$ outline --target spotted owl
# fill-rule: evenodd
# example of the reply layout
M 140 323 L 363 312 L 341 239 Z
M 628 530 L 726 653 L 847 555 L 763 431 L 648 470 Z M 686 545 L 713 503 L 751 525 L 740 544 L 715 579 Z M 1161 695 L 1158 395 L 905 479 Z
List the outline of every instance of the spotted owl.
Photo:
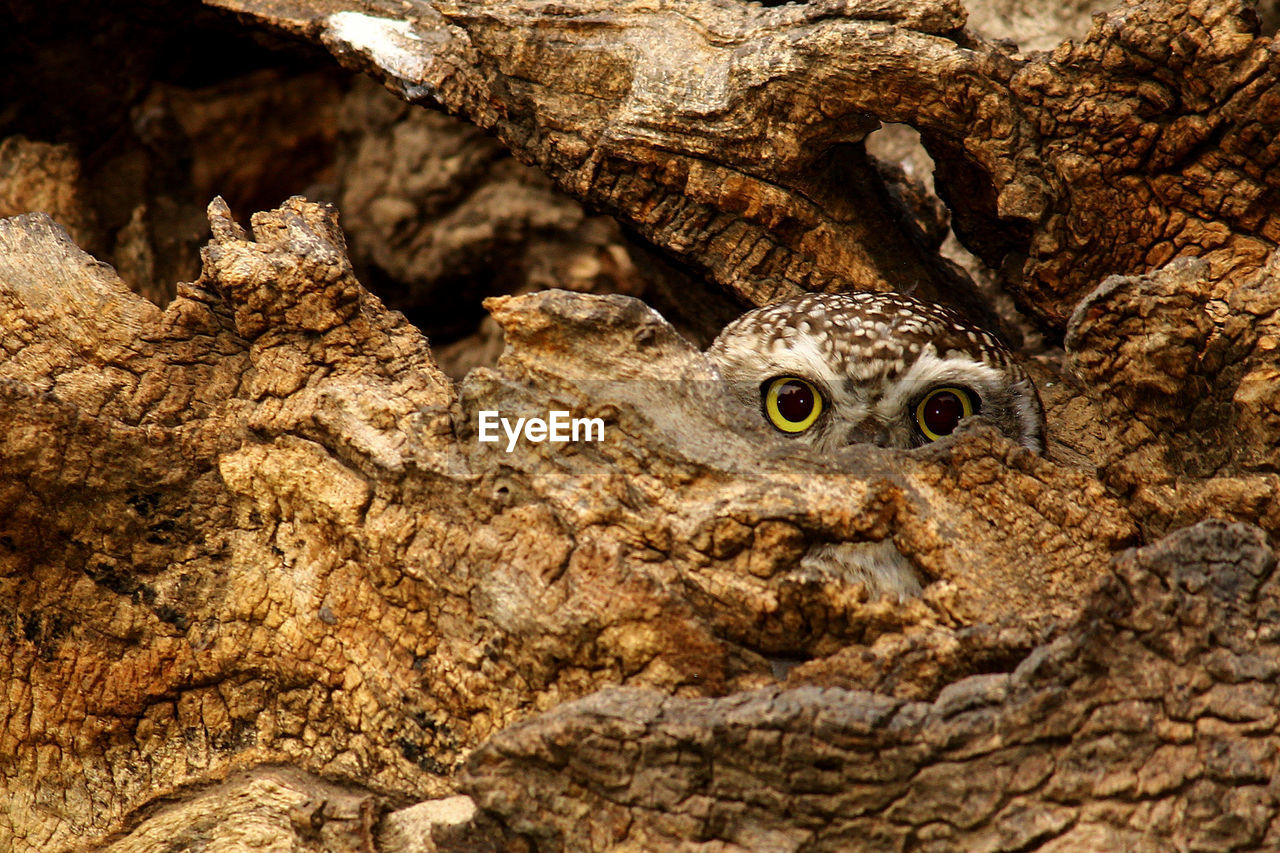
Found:
M 950 434 L 967 418 L 980 415 L 1012 440 L 1039 454 L 1044 447 L 1044 415 L 1035 386 L 1004 345 L 990 334 L 964 322 L 944 308 L 901 295 L 865 292 L 844 294 L 811 294 L 751 311 L 726 326 L 706 352 L 746 411 L 759 414 L 782 440 L 797 441 L 827 452 L 858 442 L 893 448 L 914 448 Z M 864 582 L 872 596 L 909 596 L 920 592 L 920 577 L 888 539 L 884 542 L 815 546 L 801 566 L 809 572 Z

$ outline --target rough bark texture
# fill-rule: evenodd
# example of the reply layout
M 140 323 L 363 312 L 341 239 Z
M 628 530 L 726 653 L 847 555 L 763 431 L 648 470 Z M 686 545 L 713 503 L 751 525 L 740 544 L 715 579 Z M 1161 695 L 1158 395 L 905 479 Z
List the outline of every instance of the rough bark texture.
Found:
M 141 139 L 189 141 L 191 183 L 141 204 L 75 139 L 9 136 L 0 146 L 0 209 L 33 212 L 0 221 L 0 784 L 0 848 L 20 850 L 900 850 L 1275 850 L 1280 599 L 1275 580 L 1280 392 L 1276 227 L 1277 51 L 1237 3 L 1129 3 L 1050 56 L 983 40 L 956 4 L 818 3 L 770 8 L 711 0 L 625 4 L 219 0 L 214 4 L 320 45 L 414 100 L 459 112 L 548 175 L 540 178 L 464 125 L 390 104 L 343 80 L 262 70 L 190 100 L 161 85 L 130 90 L 143 110 L 115 160 L 163 171 L 183 157 L 145 158 Z M 697 339 L 718 311 L 807 289 L 903 287 L 983 312 L 976 289 L 936 252 L 943 233 L 929 197 L 860 150 L 874 118 L 914 124 L 934 158 L 957 231 L 1065 353 L 1046 351 L 1033 366 L 1050 410 L 1050 457 L 1031 456 L 982 425 L 913 452 L 856 446 L 827 459 L 771 446 L 760 426 L 740 423 L 700 350 L 635 295 L 683 311 L 681 329 Z M 354 264 L 334 207 L 295 198 L 239 227 L 225 202 L 214 201 L 198 279 L 176 286 L 193 194 L 225 182 L 246 205 L 273 169 L 222 115 L 268 115 L 310 93 L 314 123 L 246 124 L 278 149 L 332 151 L 339 164 L 292 162 L 352 218 Z M 867 601 L 864 591 L 799 569 L 804 551 L 822 542 L 887 540 L 933 581 L 918 602 Z M 532 418 L 557 409 L 604 420 L 604 440 L 518 445 L 478 441 L 479 410 Z M 480 338 L 505 345 L 498 362 L 451 381 L 422 332 L 455 338 L 452 372 L 483 361 L 464 305 L 491 292 Z M 548 181 L 615 217 L 685 270 L 629 247 L 616 224 L 551 191 Z M 356 268 L 389 278 L 412 323 L 361 284 Z M 72 237 L 131 272 L 129 282 L 74 244 Z M 689 268 L 713 284 L 682 295 Z
M 1276 68 L 1269 40 L 1256 38 L 1257 17 L 1240 3 L 1142 3 L 1098 20 L 1086 38 L 1047 55 L 1024 56 L 964 33 L 964 11 L 957 3 L 816 3 L 766 9 L 718 0 L 665 4 L 417 3 L 409 4 L 220 0 L 217 4 L 324 41 L 341 60 L 380 76 L 410 99 L 439 104 L 495 131 L 508 147 L 546 169 L 569 191 L 632 222 L 645 237 L 696 265 L 753 304 L 769 301 L 797 288 L 885 288 L 908 280 L 933 297 L 956 286 L 893 223 L 893 209 L 876 201 L 856 147 L 874 117 L 916 126 L 940 169 L 940 187 L 962 239 L 992 266 L 1013 264 L 1025 305 L 1061 329 L 1077 301 L 1107 274 L 1145 272 L 1180 256 L 1208 256 L 1225 268 L 1259 264 L 1276 237 Z
M 420 797 L 445 793 L 466 751 L 512 721 L 611 683 L 713 695 L 772 681 L 769 656 L 816 656 L 891 633 L 878 653 L 970 623 L 1018 626 L 1000 647 L 1020 648 L 1058 619 L 1071 617 L 1111 553 L 1134 537 L 1131 521 L 1084 475 L 1056 467 L 986 433 L 912 455 L 859 447 L 837 462 L 759 452 L 762 438 L 735 421 L 703 356 L 639 301 L 550 291 L 494 304 L 509 346 L 497 371 L 476 371 L 456 390 L 433 363 L 424 337 L 354 281 L 332 211 L 299 201 L 255 218 L 252 240 L 215 204 L 204 275 L 160 312 L 82 254 L 43 216 L 20 217 L 3 223 L 6 334 L 5 544 L 13 612 L 7 658 L 29 686 L 10 706 L 10 774 L 19 802 L 80 796 L 103 811 L 11 813 L 13 835 L 55 843 L 104 828 L 161 791 L 259 762 L 288 762 L 315 774 L 348 777 L 375 791 Z M 808 577 L 794 568 L 809 542 L 890 537 L 938 581 L 921 603 L 865 603 L 859 589 Z M 559 409 L 606 420 L 603 444 L 533 445 L 520 454 L 476 441 L 477 409 L 492 406 L 512 417 Z M 906 665 L 903 681 L 929 679 L 933 657 Z M 960 491 L 983 496 L 967 514 L 951 499 Z
M 1277 673 L 1275 556 L 1258 529 L 1245 525 L 1205 521 L 1152 546 L 1124 553 L 1078 620 L 1007 672 L 975 676 L 951 684 L 930 702 L 834 688 L 767 689 L 718 699 L 674 699 L 651 691 L 609 690 L 510 728 L 481 748 L 469 764 L 463 787 L 514 836 L 525 835 L 540 849 L 848 850 L 1124 850 L 1128 851 L 1274 849 L 1279 843 L 1272 786 L 1277 770 Z

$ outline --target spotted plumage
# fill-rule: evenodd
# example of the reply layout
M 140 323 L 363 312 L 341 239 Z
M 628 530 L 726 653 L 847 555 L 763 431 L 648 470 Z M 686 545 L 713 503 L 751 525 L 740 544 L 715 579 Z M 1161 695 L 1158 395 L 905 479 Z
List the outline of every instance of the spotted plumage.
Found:
M 811 294 L 751 311 L 728 325 L 707 351 L 737 395 L 748 407 L 761 412 L 761 387 L 770 379 L 792 376 L 812 383 L 826 405 L 810 429 L 785 436 L 828 450 L 856 442 L 903 448 L 919 446 L 930 440 L 915 421 L 915 407 L 931 389 L 956 387 L 973 392 L 974 411 L 1015 441 L 1036 452 L 1043 451 L 1043 412 L 1035 387 L 1008 349 L 990 334 L 968 324 L 944 308 L 901 295 L 864 292 L 844 294 Z
M 1010 439 L 1037 453 L 1044 451 L 1044 413 L 1034 385 L 1003 343 L 943 308 L 902 295 L 864 292 L 845 294 L 811 294 L 751 311 L 726 326 L 707 351 L 749 416 L 762 417 L 782 441 L 796 441 L 828 452 L 857 442 L 896 448 L 913 448 L 948 435 L 967 418 L 980 415 Z M 838 577 L 865 583 L 873 596 L 905 597 L 920 592 L 920 578 L 913 566 L 888 541 L 815 546 L 801 563 L 803 570 L 827 580 Z

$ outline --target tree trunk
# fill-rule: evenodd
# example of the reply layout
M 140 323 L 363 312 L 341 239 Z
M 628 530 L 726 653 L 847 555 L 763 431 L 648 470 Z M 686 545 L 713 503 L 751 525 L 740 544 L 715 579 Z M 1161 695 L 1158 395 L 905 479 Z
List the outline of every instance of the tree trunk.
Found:
M 1277 850 L 1280 602 L 1273 549 L 1280 533 L 1280 258 L 1280 53 L 1242 2 L 1128 2 L 1049 54 L 983 39 L 958 3 L 827 0 L 773 7 L 709 0 L 522 2 L 209 0 L 242 22 L 320 46 L 409 100 L 465 116 L 606 221 L 591 215 L 460 126 L 380 107 L 360 113 L 313 68 L 289 81 L 327 118 L 293 131 L 341 149 L 364 177 L 336 177 L 360 264 L 399 276 L 411 322 L 360 283 L 334 206 L 293 198 L 241 228 L 224 200 L 214 200 L 198 279 L 173 287 L 160 279 L 183 266 L 175 237 L 203 183 L 135 204 L 103 191 L 109 170 L 75 154 L 84 140 L 0 142 L 0 207 L 49 209 L 85 246 L 138 273 L 133 289 L 42 212 L 0 220 L 0 576 L 4 581 L 0 848 L 20 850 L 1126 850 Z M 1050 454 L 1036 457 L 981 423 L 919 450 L 769 451 L 761 426 L 742 423 L 697 345 L 733 310 L 809 290 L 906 289 L 1052 343 L 1030 363 L 1049 407 Z M 802 555 L 819 543 L 889 541 L 930 580 L 921 599 L 894 603 L 800 569 Z M 902 169 L 876 161 L 863 144 L 878 119 L 918 129 L 956 233 L 1016 303 L 1021 320 L 942 252 L 938 205 Z M 437 357 L 422 331 L 462 338 L 475 292 L 456 283 L 500 255 L 524 259 L 480 288 L 495 326 L 460 341 L 474 352 L 503 337 L 502 358 L 455 381 L 473 355 Z M 198 141 L 235 136 L 212 95 L 186 116 L 194 159 L 252 186 L 274 167 Z M 599 419 L 602 441 L 485 440 L 484 411 L 509 419 Z M 538 257 L 558 276 L 583 268 L 581 293 L 533 288 Z M 391 166 L 379 140 L 400 134 L 424 152 L 416 167 Z M 270 115 L 277 77 L 249 88 Z M 633 295 L 672 310 L 675 326 Z

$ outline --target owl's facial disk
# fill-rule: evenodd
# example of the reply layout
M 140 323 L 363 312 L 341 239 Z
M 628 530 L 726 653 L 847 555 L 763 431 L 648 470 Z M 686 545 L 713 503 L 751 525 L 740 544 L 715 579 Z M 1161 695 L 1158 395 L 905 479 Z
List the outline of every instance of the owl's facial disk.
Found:
M 887 400 L 876 400 L 874 394 L 841 383 L 828 390 L 825 383 L 799 376 L 783 375 L 764 380 L 759 389 L 760 409 L 766 421 L 780 433 L 831 449 L 842 444 L 867 443 L 888 447 L 910 448 L 953 434 L 963 420 L 982 412 L 982 401 L 976 391 L 958 384 L 932 386 L 904 401 L 896 395 Z
M 1036 452 L 1042 451 L 1042 410 L 1033 385 L 1005 348 L 988 335 L 963 324 L 942 309 L 899 296 L 878 294 L 814 295 L 751 312 L 725 328 L 708 352 L 742 403 L 760 415 L 780 436 L 828 451 L 859 442 L 903 449 L 917 447 L 950 434 L 968 417 L 982 415 L 1009 438 Z

